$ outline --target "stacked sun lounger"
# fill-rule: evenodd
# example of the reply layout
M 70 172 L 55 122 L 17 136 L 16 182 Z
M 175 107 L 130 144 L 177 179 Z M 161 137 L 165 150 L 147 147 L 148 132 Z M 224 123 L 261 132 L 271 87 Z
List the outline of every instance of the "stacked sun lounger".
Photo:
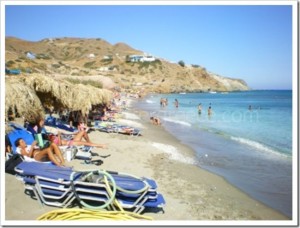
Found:
M 132 127 L 124 125 L 119 125 L 121 124 L 99 121 L 95 121 L 95 123 L 93 129 L 108 133 L 117 133 L 129 135 L 137 136 L 141 135 L 141 131 L 139 129 Z
M 99 209 L 118 210 L 122 207 L 123 209 L 132 211 L 136 213 L 140 213 L 146 209 L 152 208 L 156 211 L 164 206 L 165 201 L 162 195 L 157 192 L 157 185 L 155 181 L 150 179 L 135 177 L 131 175 L 101 170 L 84 172 L 76 172 L 70 168 L 60 167 L 50 164 L 31 162 L 22 162 L 15 168 L 18 179 L 23 181 L 25 185 L 25 189 L 32 193 L 32 197 L 37 199 L 43 204 L 60 207 L 68 207 L 76 205 L 91 209 Z

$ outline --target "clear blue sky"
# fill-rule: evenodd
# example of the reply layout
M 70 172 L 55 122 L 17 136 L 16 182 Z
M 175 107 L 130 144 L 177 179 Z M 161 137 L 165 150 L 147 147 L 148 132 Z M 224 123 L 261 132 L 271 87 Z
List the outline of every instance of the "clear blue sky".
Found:
M 12 36 L 31 41 L 38 41 L 45 38 L 64 37 L 101 38 L 112 44 L 123 42 L 135 48 L 165 59 L 176 62 L 182 60 L 187 64 L 198 64 L 210 71 L 226 77 L 240 78 L 246 81 L 252 89 L 292 89 L 292 6 L 279 5 L 275 6 L 268 5 L 262 6 L 246 5 L 242 6 L 224 5 L 214 5 L 210 6 L 200 5 L 186 6 L 163 5 L 131 6 L 114 5 L 110 6 L 99 5 L 93 6 L 85 5 L 77 6 L 73 5 L 61 6 L 48 5 L 42 6 L 6 6 L 5 7 L 5 36 Z

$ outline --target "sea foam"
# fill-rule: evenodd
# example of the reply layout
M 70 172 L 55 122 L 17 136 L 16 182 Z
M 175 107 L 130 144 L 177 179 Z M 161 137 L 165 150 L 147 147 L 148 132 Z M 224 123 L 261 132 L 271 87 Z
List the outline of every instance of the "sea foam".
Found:
M 172 122 L 173 123 L 182 125 L 190 127 L 193 126 L 189 123 L 184 121 L 176 120 L 169 118 L 166 117 L 162 119 L 165 121 L 170 122 Z
M 151 100 L 149 100 L 147 98 L 146 103 L 153 104 L 155 102 Z
M 153 142 L 151 145 L 156 148 L 168 154 L 170 159 L 182 162 L 188 164 L 195 164 L 195 160 L 191 158 L 187 157 L 186 157 L 177 150 L 177 148 L 171 145 L 164 144 Z
M 246 145 L 252 147 L 261 151 L 264 152 L 279 156 L 284 157 L 288 157 L 288 156 L 283 154 L 278 151 L 272 149 L 258 142 L 257 142 L 247 139 L 239 137 L 235 137 L 231 136 L 233 137 L 229 137 L 233 140 Z

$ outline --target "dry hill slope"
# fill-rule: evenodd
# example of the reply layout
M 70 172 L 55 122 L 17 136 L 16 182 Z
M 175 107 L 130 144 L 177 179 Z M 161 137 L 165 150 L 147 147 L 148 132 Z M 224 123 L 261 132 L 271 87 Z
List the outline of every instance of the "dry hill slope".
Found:
M 36 42 L 27 41 L 12 37 L 6 37 L 5 50 L 6 55 L 5 57 L 6 67 L 10 69 L 15 68 L 19 69 L 24 73 L 41 73 L 58 77 L 62 75 L 70 77 L 83 79 L 87 76 L 94 76 L 94 81 L 110 81 L 108 87 L 117 86 L 122 88 L 166 93 L 175 92 L 195 92 L 218 91 L 237 91 L 249 89 L 246 83 L 242 80 L 223 77 L 206 71 L 206 69 L 196 65 L 190 66 L 184 66 L 157 58 L 155 62 L 128 62 L 128 55 L 143 55 L 143 52 L 135 49 L 123 43 L 118 43 L 113 45 L 102 39 L 60 38 L 52 38 L 46 39 Z M 30 59 L 27 54 L 28 52 L 33 53 L 36 58 Z M 103 85 L 107 87 L 107 83 Z

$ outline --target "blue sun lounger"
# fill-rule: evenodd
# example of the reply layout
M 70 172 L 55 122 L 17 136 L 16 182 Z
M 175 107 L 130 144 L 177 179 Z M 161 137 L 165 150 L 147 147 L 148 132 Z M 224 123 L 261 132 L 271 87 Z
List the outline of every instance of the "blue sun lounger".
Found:
M 13 130 L 7 134 L 8 139 L 11 145 L 13 153 L 15 154 L 16 152 L 17 147 L 15 145 L 15 141 L 20 138 L 24 139 L 27 145 L 31 145 L 34 140 L 34 137 L 32 133 L 21 126 L 13 123 L 8 125 L 15 129 Z M 75 146 L 69 147 L 61 146 L 60 148 L 63 153 L 67 148 L 71 150 L 72 150 L 73 154 L 72 159 L 91 160 L 92 154 L 92 147 L 86 146 Z
M 45 119 L 45 125 L 48 126 L 54 127 L 68 131 L 73 132 L 79 131 L 76 128 L 69 125 L 65 122 L 59 119 L 53 117 L 49 117 Z
M 71 168 L 63 167 L 59 167 L 52 164 L 48 164 L 32 162 L 21 162 L 15 169 L 17 173 L 18 179 L 24 182 L 26 190 L 30 190 L 33 194 L 34 198 L 36 198 L 43 204 L 60 207 L 67 207 L 76 202 L 81 206 L 93 208 L 93 209 L 106 208 L 115 211 L 114 200 L 118 201 L 124 209 L 132 210 L 140 214 L 145 208 L 152 207 L 161 208 L 165 203 L 163 196 L 156 191 L 157 186 L 154 180 L 143 178 L 139 178 L 114 172 L 109 173 L 105 171 L 75 172 Z M 107 182 L 104 182 L 105 178 L 107 178 Z M 111 193 L 112 188 L 114 193 Z
M 42 205 L 47 205 L 59 207 L 63 207 L 72 199 L 73 195 L 70 185 L 71 183 L 69 178 L 72 171 L 72 168 L 63 167 L 59 167 L 51 163 L 27 162 L 24 161 L 18 165 L 15 169 L 17 175 L 17 179 L 21 180 L 25 185 L 25 190 L 31 191 L 33 197 L 39 200 Z
M 95 121 L 94 127 L 93 128 L 94 130 L 98 130 L 102 132 L 111 133 L 117 133 L 124 134 L 128 135 L 137 136 L 141 135 L 141 131 L 139 129 L 124 125 L 116 124 L 117 123 L 112 124 L 106 123 L 108 122 Z M 129 128 L 130 130 L 130 131 L 128 130 Z
M 23 138 L 25 141 L 27 145 L 31 145 L 34 140 L 34 138 L 32 134 L 24 129 L 20 128 L 15 128 L 14 130 L 7 134 L 7 136 L 11 145 L 13 153 L 15 154 L 17 149 L 15 145 L 15 141 L 20 138 Z

